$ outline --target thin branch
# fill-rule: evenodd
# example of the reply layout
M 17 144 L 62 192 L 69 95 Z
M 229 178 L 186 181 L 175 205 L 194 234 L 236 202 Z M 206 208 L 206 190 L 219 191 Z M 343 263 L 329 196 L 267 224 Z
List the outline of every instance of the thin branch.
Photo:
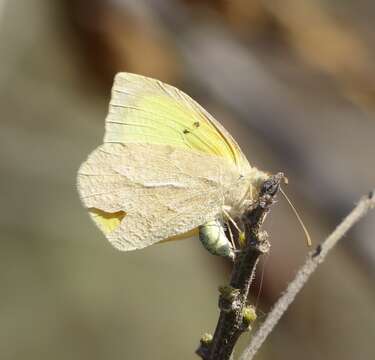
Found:
M 250 345 L 246 348 L 241 356 L 240 360 L 251 360 L 255 355 L 267 337 L 272 331 L 279 321 L 282 316 L 294 300 L 296 296 L 308 280 L 319 264 L 323 262 L 329 251 L 332 250 L 339 240 L 343 238 L 347 231 L 371 210 L 375 207 L 375 196 L 373 190 L 368 196 L 362 197 L 357 205 L 323 243 L 317 246 L 316 250 L 309 254 L 305 263 L 298 272 L 295 278 L 288 286 L 285 292 L 276 303 L 264 322 L 251 340 Z

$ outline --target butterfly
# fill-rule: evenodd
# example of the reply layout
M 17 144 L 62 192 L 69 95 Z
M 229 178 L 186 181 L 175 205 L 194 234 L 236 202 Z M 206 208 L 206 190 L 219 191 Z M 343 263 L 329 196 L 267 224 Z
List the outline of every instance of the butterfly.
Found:
M 90 154 L 85 162 L 79 168 L 77 181 L 80 198 L 93 220 L 113 246 L 122 251 L 140 249 L 159 242 L 190 237 L 198 234 L 204 246 L 213 254 L 233 257 L 235 247 L 225 234 L 224 223 L 235 222 L 245 207 L 255 200 L 261 184 L 270 175 L 251 166 L 237 143 L 218 121 L 196 102 L 183 92 L 158 80 L 130 73 L 118 73 L 115 77 L 105 128 L 104 142 Z

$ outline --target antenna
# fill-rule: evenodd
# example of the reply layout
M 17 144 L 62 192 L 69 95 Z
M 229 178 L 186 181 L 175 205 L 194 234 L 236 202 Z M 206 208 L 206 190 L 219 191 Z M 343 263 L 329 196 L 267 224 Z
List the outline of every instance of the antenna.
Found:
M 291 201 L 287 196 L 280 186 L 280 191 L 289 204 L 298 220 L 305 234 L 307 240 L 307 244 L 308 246 L 312 246 L 312 241 L 309 233 L 301 218 L 298 213 L 296 209 L 293 205 Z M 286 178 L 286 183 L 287 185 L 288 181 Z

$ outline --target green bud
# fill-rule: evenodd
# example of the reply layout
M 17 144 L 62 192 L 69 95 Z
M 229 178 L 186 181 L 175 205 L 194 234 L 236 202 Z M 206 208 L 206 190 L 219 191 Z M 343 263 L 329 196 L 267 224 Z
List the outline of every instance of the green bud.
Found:
M 247 305 L 243 310 L 243 320 L 246 325 L 251 325 L 249 324 L 255 321 L 257 317 L 254 307 L 250 305 Z
M 241 231 L 239 234 L 238 241 L 239 239 L 240 247 L 243 248 L 244 248 L 246 244 L 246 239 L 245 232 Z
M 200 340 L 201 344 L 204 345 L 208 345 L 212 342 L 213 338 L 214 337 L 210 334 L 208 333 L 204 333 L 206 334 L 203 334 Z
M 219 286 L 219 291 L 223 298 L 229 301 L 233 301 L 235 298 L 239 296 L 240 292 L 240 290 L 228 285 L 224 285 L 226 286 Z

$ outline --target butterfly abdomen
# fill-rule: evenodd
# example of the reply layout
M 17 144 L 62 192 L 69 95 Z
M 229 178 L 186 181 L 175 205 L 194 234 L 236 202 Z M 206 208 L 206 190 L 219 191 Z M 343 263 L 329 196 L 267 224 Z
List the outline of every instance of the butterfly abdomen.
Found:
M 235 255 L 233 247 L 231 243 L 228 239 L 225 233 L 222 223 L 218 220 L 207 222 L 207 223 L 199 227 L 199 238 L 204 247 L 213 255 L 228 257 L 233 259 Z

